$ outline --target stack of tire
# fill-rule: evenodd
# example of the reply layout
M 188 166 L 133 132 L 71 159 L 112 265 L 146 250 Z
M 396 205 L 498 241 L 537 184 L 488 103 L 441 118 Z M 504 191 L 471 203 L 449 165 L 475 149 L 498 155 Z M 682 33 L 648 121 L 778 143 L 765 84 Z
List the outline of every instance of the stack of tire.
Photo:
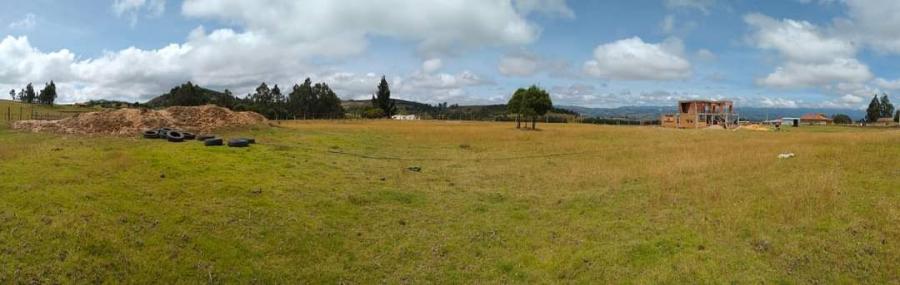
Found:
M 205 146 L 220 146 L 225 145 L 224 139 L 216 137 L 215 135 L 196 135 L 192 133 L 165 127 L 157 129 L 148 130 L 143 133 L 143 137 L 149 139 L 165 139 L 171 142 L 183 142 L 187 140 L 194 140 L 203 141 Z M 250 144 L 256 144 L 255 139 L 247 138 L 238 138 L 229 140 L 227 144 L 230 147 L 249 147 Z

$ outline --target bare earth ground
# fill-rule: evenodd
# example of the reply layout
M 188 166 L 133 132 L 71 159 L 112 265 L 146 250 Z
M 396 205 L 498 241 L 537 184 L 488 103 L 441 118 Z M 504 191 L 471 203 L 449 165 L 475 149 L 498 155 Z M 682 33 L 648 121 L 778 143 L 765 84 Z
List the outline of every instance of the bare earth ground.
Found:
M 280 126 L 226 134 L 255 137 L 260 143 L 248 149 L 206 148 L 197 142 L 180 144 L 125 138 L 88 137 L 25 133 L 0 129 L 0 283 L 84 283 L 88 282 L 171 283 L 677 283 L 900 283 L 900 130 L 804 127 L 783 132 L 670 130 L 661 128 L 539 124 L 540 131 L 517 131 L 510 124 L 442 122 L 322 121 L 284 123 Z M 786 150 L 798 154 L 794 159 L 780 160 L 775 157 Z

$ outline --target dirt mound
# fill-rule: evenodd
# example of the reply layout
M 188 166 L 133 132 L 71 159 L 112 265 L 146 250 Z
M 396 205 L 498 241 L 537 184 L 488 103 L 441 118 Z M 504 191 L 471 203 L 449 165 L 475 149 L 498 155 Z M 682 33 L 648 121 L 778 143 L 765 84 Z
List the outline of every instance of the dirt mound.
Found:
M 15 122 L 11 125 L 14 129 L 27 130 L 34 132 L 49 132 L 67 134 L 94 134 L 124 136 L 136 135 L 147 129 L 154 129 L 164 127 L 176 128 L 199 133 L 210 132 L 216 129 L 245 126 L 258 124 L 267 121 L 262 115 L 254 112 L 236 112 L 220 107 L 212 105 L 193 107 L 171 107 L 163 110 L 129 109 L 107 110 L 99 112 L 84 113 L 70 118 L 54 121 L 42 121 L 36 120 Z
M 746 125 L 741 127 L 741 129 L 743 129 L 755 131 L 771 131 L 771 129 L 769 127 L 756 124 L 749 124 L 751 125 Z

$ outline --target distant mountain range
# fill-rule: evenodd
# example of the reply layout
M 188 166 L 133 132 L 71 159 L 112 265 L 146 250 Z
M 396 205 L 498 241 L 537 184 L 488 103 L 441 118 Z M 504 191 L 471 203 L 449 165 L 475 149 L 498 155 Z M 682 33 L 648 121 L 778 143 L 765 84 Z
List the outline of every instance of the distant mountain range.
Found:
M 865 114 L 864 110 L 824 108 L 771 108 L 751 107 L 735 108 L 742 120 L 760 121 L 768 119 L 777 119 L 783 117 L 799 117 L 805 114 L 812 113 L 823 113 L 830 117 L 835 114 L 845 114 L 856 120 L 864 118 Z M 660 114 L 676 113 L 676 106 L 667 107 L 657 106 L 630 106 L 614 108 L 592 108 L 576 106 L 557 106 L 558 108 L 571 110 L 587 117 L 612 118 L 623 118 L 638 120 L 652 120 L 659 119 Z

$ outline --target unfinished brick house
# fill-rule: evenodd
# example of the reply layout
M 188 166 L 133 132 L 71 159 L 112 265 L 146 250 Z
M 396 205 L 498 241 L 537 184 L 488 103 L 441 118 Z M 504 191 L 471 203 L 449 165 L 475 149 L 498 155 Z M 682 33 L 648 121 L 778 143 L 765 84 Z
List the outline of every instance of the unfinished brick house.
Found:
M 663 114 L 660 121 L 663 127 L 688 129 L 705 128 L 713 126 L 720 126 L 724 128 L 729 128 L 734 127 L 738 117 L 734 110 L 732 101 L 724 100 L 717 101 L 709 100 L 688 100 L 688 101 L 678 101 L 678 113 L 674 114 Z

